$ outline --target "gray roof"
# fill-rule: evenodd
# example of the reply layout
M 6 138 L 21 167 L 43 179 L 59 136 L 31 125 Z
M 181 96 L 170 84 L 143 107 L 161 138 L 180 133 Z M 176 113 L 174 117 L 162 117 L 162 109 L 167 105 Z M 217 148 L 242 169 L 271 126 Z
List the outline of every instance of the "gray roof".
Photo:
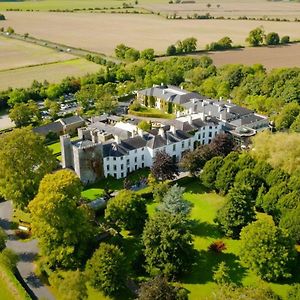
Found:
M 57 121 L 44 125 L 34 128 L 33 127 L 33 131 L 37 133 L 42 135 L 46 135 L 50 133 L 51 132 L 59 134 L 59 133 L 63 131 L 63 126 L 61 122 Z
M 85 122 L 83 118 L 79 116 L 72 116 L 65 118 L 61 119 L 62 122 L 66 125 L 70 125 L 72 124 L 79 123 L 81 124 Z
M 257 115 L 253 114 L 252 115 L 246 116 L 243 118 L 238 119 L 231 122 L 229 123 L 235 126 L 243 126 L 249 124 L 249 125 L 256 122 L 263 120 L 264 118 L 261 117 Z
M 118 144 L 115 142 L 111 142 L 109 143 L 103 144 L 103 157 L 119 157 L 124 155 L 127 154 L 127 149 L 122 146 L 123 145 Z
M 122 139 L 126 139 L 130 137 L 131 135 L 131 133 L 125 130 L 100 122 L 96 122 L 91 124 L 86 128 L 92 130 L 96 129 L 102 131 L 104 131 L 113 135 L 116 135 Z
M 175 103 L 176 104 L 182 104 L 187 102 L 191 99 L 193 98 L 197 98 L 201 97 L 198 93 L 190 92 L 172 85 L 163 85 L 159 86 L 156 86 L 146 89 L 138 91 L 138 94 L 141 94 L 147 96 L 153 96 L 158 98 L 163 99 L 166 101 Z
M 157 136 L 153 136 L 148 140 L 147 144 L 147 148 L 148 147 L 152 149 L 154 149 L 162 147 L 167 145 L 167 140 L 161 136 L 159 135 L 155 135 Z
M 132 150 L 140 148 L 145 147 L 147 143 L 146 139 L 140 136 L 136 136 L 129 139 L 121 141 L 121 145 L 125 148 L 129 150 Z

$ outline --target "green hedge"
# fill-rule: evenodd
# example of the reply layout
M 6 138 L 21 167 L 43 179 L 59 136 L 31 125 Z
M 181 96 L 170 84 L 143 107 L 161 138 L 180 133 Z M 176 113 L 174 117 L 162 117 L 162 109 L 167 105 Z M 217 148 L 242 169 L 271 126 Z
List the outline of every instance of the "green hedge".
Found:
M 131 114 L 137 116 L 144 117 L 157 118 L 172 119 L 176 117 L 174 115 L 159 113 L 142 112 L 140 112 L 129 110 L 129 114 Z

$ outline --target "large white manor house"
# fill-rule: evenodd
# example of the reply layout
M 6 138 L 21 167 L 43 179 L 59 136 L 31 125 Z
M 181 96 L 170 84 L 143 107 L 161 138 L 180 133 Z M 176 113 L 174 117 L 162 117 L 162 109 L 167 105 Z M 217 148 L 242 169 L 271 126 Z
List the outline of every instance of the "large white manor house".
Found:
M 269 123 L 267 118 L 259 115 L 250 110 L 228 102 L 212 100 L 195 93 L 173 86 L 160 85 L 137 92 L 137 99 L 143 106 L 154 107 L 166 112 L 176 114 L 177 118 L 173 120 L 164 120 L 154 123 L 153 129 L 148 132 L 143 131 L 137 127 L 137 121 L 131 120 L 125 122 L 115 116 L 103 116 L 92 118 L 90 123 L 85 127 L 78 129 L 78 140 L 72 142 L 69 135 L 61 135 L 62 161 L 63 168 L 72 168 L 84 184 L 91 183 L 103 177 L 112 176 L 116 178 L 126 177 L 128 173 L 141 168 L 152 166 L 153 159 L 158 151 L 166 151 L 177 163 L 185 151 L 194 149 L 197 144 L 208 144 L 218 133 L 226 131 L 234 136 L 239 142 L 244 143 L 251 136 L 255 135 L 256 131 L 268 128 Z

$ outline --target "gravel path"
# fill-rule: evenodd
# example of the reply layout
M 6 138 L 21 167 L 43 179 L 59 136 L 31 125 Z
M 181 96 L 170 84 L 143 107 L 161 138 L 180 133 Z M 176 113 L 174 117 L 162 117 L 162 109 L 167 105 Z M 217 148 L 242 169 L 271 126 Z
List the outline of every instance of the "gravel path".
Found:
M 38 299 L 56 300 L 50 292 L 47 287 L 43 284 L 35 274 L 34 271 L 35 266 L 34 261 L 35 258 L 38 253 L 38 247 L 36 238 L 27 242 L 20 241 L 15 238 L 14 231 L 10 229 L 11 221 L 12 217 L 13 209 L 11 201 L 0 202 L 0 225 L 5 231 L 8 236 L 7 247 L 15 252 L 19 255 L 20 259 L 17 265 L 20 274 L 25 282 Z

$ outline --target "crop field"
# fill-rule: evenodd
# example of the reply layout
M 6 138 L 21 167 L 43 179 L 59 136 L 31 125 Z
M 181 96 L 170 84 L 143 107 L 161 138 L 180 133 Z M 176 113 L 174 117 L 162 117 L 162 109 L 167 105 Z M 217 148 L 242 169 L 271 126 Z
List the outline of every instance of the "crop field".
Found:
M 243 48 L 244 49 L 221 52 L 213 52 L 208 55 L 213 59 L 216 66 L 220 66 L 226 64 L 234 64 L 238 63 L 248 65 L 256 64 L 258 63 L 262 64 L 269 70 L 273 68 L 288 67 L 300 67 L 300 43 L 296 44 L 292 44 L 284 46 L 276 47 Z
M 4 70 L 23 67 L 25 66 L 41 64 L 69 60 L 75 57 L 71 55 L 66 53 L 65 53 L 46 48 L 32 44 L 0 36 L 0 70 Z
M 273 31 L 277 32 L 281 35 L 289 35 L 292 39 L 296 39 L 300 38 L 300 23 L 296 22 L 279 22 L 257 21 L 231 20 L 169 20 L 156 16 L 149 15 L 81 13 L 17 12 L 5 12 L 7 20 L 2 22 L 5 27 L 12 26 L 17 33 L 23 34 L 27 32 L 34 37 L 69 45 L 75 47 L 82 48 L 110 55 L 118 44 L 123 43 L 138 49 L 153 48 L 159 53 L 163 53 L 170 44 L 175 43 L 179 40 L 193 36 L 197 38 L 199 48 L 203 48 L 206 44 L 217 40 L 225 36 L 230 36 L 235 44 L 245 44 L 245 39 L 251 29 L 259 26 L 263 26 L 267 32 Z
M 94 73 L 99 70 L 100 66 L 84 59 L 76 59 L 60 62 L 52 63 L 44 65 L 40 65 L 9 70 L 0 71 L 0 90 L 4 90 L 10 87 L 26 87 L 30 86 L 33 80 L 42 81 L 46 80 L 50 82 L 60 82 L 64 78 L 68 76 L 82 76 L 88 73 Z
M 242 64 L 246 65 L 261 64 L 268 70 L 275 68 L 288 67 L 300 67 L 300 43 L 296 44 L 291 44 L 282 46 L 272 47 L 261 47 L 236 49 L 228 51 L 210 52 L 197 55 L 190 55 L 188 56 L 198 57 L 204 55 L 210 56 L 213 60 L 215 65 L 219 67 L 226 64 Z M 163 57 L 162 60 L 167 58 Z
M 137 5 L 135 5 L 135 9 L 142 8 L 156 12 L 160 12 L 162 15 L 175 14 L 183 16 L 192 15 L 195 13 L 202 15 L 209 13 L 214 16 L 235 17 L 243 16 L 252 17 L 276 17 L 289 19 L 293 19 L 300 16 L 300 7 L 299 3 L 293 2 L 280 1 L 272 2 L 264 0 L 222 0 L 224 1 L 214 0 L 209 1 L 205 0 L 195 0 L 195 4 L 169 4 L 167 0 L 139 0 Z M 134 1 L 108 0 L 44 0 L 38 1 L 33 0 L 29 1 L 5 1 L 0 4 L 0 10 L 12 9 L 33 10 L 47 11 L 57 9 L 63 10 L 68 9 L 97 9 L 122 7 L 123 3 L 134 3 Z M 211 6 L 207 6 L 208 2 Z
M 239 0 L 225 1 L 211 0 L 213 1 L 200 0 L 193 4 L 168 4 L 167 1 L 164 3 L 159 3 L 155 2 L 147 4 L 148 3 L 143 4 L 143 7 L 155 12 L 159 12 L 164 15 L 171 15 L 175 13 L 179 16 L 192 16 L 196 13 L 199 15 L 204 15 L 208 13 L 213 16 L 218 17 L 222 16 L 226 18 L 231 17 L 236 18 L 245 16 L 250 17 L 264 17 L 294 20 L 295 18 L 299 18 L 300 12 L 300 4 L 295 2 L 282 2 L 280 1 L 276 2 L 253 0 L 255 1 L 247 1 Z M 210 7 L 207 6 L 209 2 Z

